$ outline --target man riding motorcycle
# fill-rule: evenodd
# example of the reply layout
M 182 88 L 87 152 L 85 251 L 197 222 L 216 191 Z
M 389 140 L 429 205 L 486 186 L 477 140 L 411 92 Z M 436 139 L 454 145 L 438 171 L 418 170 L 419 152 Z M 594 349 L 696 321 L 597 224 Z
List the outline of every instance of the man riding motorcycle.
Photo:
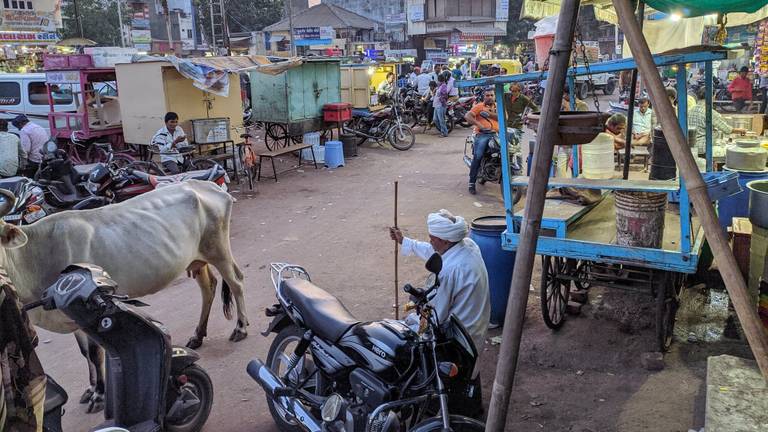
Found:
M 468 191 L 472 195 L 476 194 L 476 181 L 481 160 L 486 151 L 489 142 L 499 130 L 497 118 L 497 108 L 493 89 L 484 90 L 484 97 L 483 102 L 476 104 L 465 116 L 466 121 L 475 126 L 475 139 L 473 157 L 470 169 Z

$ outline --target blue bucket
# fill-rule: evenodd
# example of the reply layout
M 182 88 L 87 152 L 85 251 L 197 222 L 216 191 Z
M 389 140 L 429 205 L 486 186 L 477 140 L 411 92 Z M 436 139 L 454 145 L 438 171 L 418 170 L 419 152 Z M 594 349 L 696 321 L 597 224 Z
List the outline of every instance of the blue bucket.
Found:
M 516 255 L 515 252 L 503 250 L 501 235 L 506 229 L 506 219 L 502 216 L 487 216 L 475 219 L 472 223 L 469 237 L 478 244 L 485 264 L 489 279 L 491 310 L 490 323 L 499 325 L 503 324 L 504 320 Z
M 738 171 L 725 167 L 724 172 L 736 172 L 738 175 L 738 183 L 741 188 L 741 192 L 718 199 L 718 214 L 719 222 L 723 230 L 727 232 L 727 228 L 732 224 L 732 218 L 737 217 L 747 217 L 749 213 L 749 192 L 745 184 L 755 180 L 764 180 L 768 179 L 768 171 L 764 172 Z
M 325 152 L 324 157 L 325 161 L 325 165 L 330 168 L 335 168 L 345 165 L 343 150 L 343 145 L 341 141 L 327 141 L 325 144 Z

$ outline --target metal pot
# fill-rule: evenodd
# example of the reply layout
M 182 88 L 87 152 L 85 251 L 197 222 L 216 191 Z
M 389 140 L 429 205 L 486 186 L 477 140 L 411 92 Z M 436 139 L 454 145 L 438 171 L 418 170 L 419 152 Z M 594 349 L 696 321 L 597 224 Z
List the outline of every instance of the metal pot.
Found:
M 768 159 L 768 151 L 760 146 L 758 141 L 758 145 L 751 147 L 744 147 L 738 144 L 726 147 L 726 166 L 730 169 L 740 171 L 762 171 L 766 169 L 766 162 Z
M 763 228 L 768 228 L 768 180 L 755 180 L 746 184 L 746 186 L 749 190 L 749 218 L 751 223 Z
M 589 111 L 561 111 L 558 124 L 559 142 L 555 145 L 567 145 L 584 144 L 592 142 L 597 136 L 597 135 L 605 130 L 605 123 L 612 114 L 608 113 Z M 540 119 L 540 113 L 532 113 L 527 116 L 529 123 L 529 127 L 534 130 L 537 130 Z

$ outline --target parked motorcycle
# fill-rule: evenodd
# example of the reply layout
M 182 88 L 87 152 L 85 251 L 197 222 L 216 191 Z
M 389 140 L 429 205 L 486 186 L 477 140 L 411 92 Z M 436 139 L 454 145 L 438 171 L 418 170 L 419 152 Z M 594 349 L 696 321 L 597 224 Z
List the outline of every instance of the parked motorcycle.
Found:
M 481 398 L 479 381 L 472 378 L 478 353 L 467 331 L 453 315 L 447 322 L 439 322 L 427 300 L 440 284 L 438 276 L 443 260 L 435 253 L 426 264 L 433 283 L 424 289 L 406 285 L 403 290 L 411 296 L 410 306 L 421 324 L 416 332 L 402 322 L 389 319 L 371 322 L 361 322 L 354 318 L 337 298 L 311 283 L 309 273 L 302 267 L 283 263 L 271 265 L 271 275 L 278 303 L 265 311 L 273 320 L 263 335 L 276 333 L 265 363 L 258 359 L 252 360 L 247 367 L 248 374 L 264 388 L 271 415 L 281 431 L 380 432 L 484 431 L 483 423 L 466 416 L 479 414 Z
M 7 223 L 18 225 L 30 224 L 41 218 L 46 216 L 47 212 L 43 209 L 44 197 L 44 191 L 32 180 L 26 177 L 18 176 L 16 177 L 11 177 L 0 180 L 0 188 L 5 189 L 13 193 L 16 199 L 13 206 L 10 210 L 2 219 Z
M 206 371 L 196 363 L 200 357 L 194 350 L 171 345 L 171 336 L 163 324 L 136 310 L 133 306 L 147 306 L 143 303 L 117 294 L 118 286 L 102 268 L 87 264 L 76 264 L 68 267 L 54 284 L 46 289 L 41 300 L 25 305 L 24 310 L 30 310 L 41 306 L 47 311 L 58 310 L 74 321 L 89 337 L 106 351 L 106 395 L 105 422 L 101 427 L 123 427 L 135 432 L 140 431 L 147 432 L 161 430 L 172 432 L 199 431 L 207 421 L 213 401 L 213 385 Z M 48 376 L 43 429 L 47 432 L 60 432 L 64 404 L 68 398 L 66 391 Z
M 501 147 L 497 135 L 494 135 L 489 142 L 485 152 L 480 162 L 480 167 L 478 172 L 477 183 L 482 184 L 487 182 L 498 183 L 501 187 L 501 193 L 503 194 Z M 507 128 L 507 141 L 510 169 L 510 177 L 521 175 L 523 170 L 523 162 L 519 139 L 514 129 Z M 474 153 L 475 137 L 475 132 L 466 139 L 463 159 L 467 167 L 471 167 Z M 521 198 L 523 193 L 522 188 L 518 187 L 511 187 L 513 205 L 517 203 Z
M 363 144 L 366 140 L 370 139 L 380 143 L 386 140 L 396 149 L 403 151 L 410 149 L 415 142 L 415 136 L 411 128 L 401 119 L 399 103 L 393 103 L 388 107 L 376 112 L 371 112 L 367 110 L 352 109 L 352 120 L 343 126 L 344 132 L 355 135 L 359 138 L 357 145 Z

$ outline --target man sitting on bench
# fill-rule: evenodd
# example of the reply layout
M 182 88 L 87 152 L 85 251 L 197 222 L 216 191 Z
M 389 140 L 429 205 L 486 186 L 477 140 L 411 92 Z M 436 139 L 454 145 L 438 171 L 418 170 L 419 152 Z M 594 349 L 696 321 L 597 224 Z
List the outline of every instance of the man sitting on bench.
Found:
M 155 133 L 152 139 L 151 144 L 157 145 L 160 150 L 160 158 L 163 168 L 168 174 L 172 175 L 180 173 L 184 159 L 182 154 L 176 148 L 189 145 L 184 132 L 180 126 L 178 126 L 179 118 L 175 112 L 167 112 L 164 119 L 166 125 Z

